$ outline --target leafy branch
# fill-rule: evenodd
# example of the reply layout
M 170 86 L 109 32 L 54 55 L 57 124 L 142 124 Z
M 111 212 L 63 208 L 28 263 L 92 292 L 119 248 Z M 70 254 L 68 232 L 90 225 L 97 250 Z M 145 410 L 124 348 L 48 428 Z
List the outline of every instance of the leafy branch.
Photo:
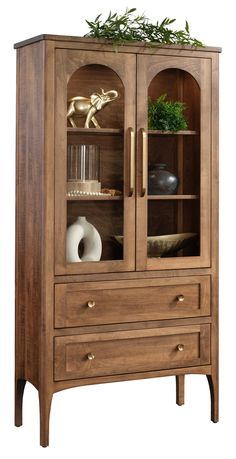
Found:
M 126 9 L 125 14 L 121 15 L 110 12 L 107 18 L 103 21 L 100 13 L 93 21 L 86 20 L 89 27 L 89 31 L 85 36 L 89 37 L 110 39 L 112 41 L 116 44 L 121 44 L 132 41 L 142 41 L 152 43 L 178 44 L 183 45 L 189 44 L 193 46 L 203 47 L 204 46 L 202 42 L 195 38 L 191 37 L 188 22 L 185 22 L 185 28 L 182 30 L 173 30 L 169 27 L 177 20 L 174 19 L 166 18 L 161 22 L 158 21 L 154 24 L 150 23 L 148 18 L 144 14 L 140 15 L 136 14 L 136 8 Z

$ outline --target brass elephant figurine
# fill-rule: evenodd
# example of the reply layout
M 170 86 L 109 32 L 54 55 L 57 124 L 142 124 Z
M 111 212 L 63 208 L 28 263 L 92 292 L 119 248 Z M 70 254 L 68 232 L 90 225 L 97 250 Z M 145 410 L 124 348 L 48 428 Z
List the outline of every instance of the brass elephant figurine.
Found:
M 116 99 L 118 96 L 118 91 L 112 90 L 105 92 L 104 89 L 101 89 L 102 93 L 101 94 L 95 93 L 90 96 L 90 98 L 80 96 L 76 96 L 68 100 L 69 104 L 67 114 L 67 118 L 72 127 L 76 128 L 77 127 L 74 120 L 74 117 L 86 117 L 85 123 L 84 127 L 89 129 L 91 121 L 96 128 L 100 128 L 99 124 L 95 117 L 95 114 L 109 103 Z

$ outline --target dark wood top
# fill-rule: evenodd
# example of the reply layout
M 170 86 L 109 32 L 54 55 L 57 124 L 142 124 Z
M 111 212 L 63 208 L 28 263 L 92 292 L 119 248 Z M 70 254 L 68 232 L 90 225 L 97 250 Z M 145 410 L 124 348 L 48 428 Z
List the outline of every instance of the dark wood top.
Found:
M 14 46 L 15 49 L 43 40 L 47 40 L 68 42 L 89 43 L 101 44 L 108 45 L 113 45 L 113 41 L 106 39 L 99 39 L 87 37 L 69 36 L 54 35 L 46 34 L 42 34 L 17 43 Z M 153 43 L 151 47 L 157 47 L 163 49 L 182 49 L 195 50 L 205 52 L 214 52 L 221 53 L 221 47 L 211 47 L 207 46 L 201 47 L 196 47 L 189 45 L 176 45 L 170 44 L 172 45 L 165 44 Z M 151 45 L 144 42 L 128 42 L 120 46 L 139 47 L 147 47 Z

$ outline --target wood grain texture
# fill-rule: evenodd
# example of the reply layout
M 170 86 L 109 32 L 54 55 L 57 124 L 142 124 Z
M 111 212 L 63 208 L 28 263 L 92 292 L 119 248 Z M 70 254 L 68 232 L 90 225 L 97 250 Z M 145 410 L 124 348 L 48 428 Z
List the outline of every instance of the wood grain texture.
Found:
M 42 283 L 41 287 L 42 291 L 42 300 L 40 310 L 40 342 L 39 371 L 40 371 L 39 390 L 40 428 L 40 444 L 45 447 L 49 444 L 49 420 L 52 396 L 54 391 L 53 376 L 53 322 L 54 290 L 53 280 L 54 278 L 54 204 L 55 200 L 54 191 L 54 182 L 53 178 L 54 172 L 54 130 L 55 78 L 54 48 L 50 42 L 45 44 L 44 51 L 45 68 L 44 93 L 44 147 L 43 206 L 43 223 L 44 231 L 42 241 Z
M 156 286 L 149 281 L 141 282 L 140 281 L 131 283 L 126 281 L 86 284 L 63 284 L 55 286 L 55 327 L 58 328 L 78 326 L 128 322 L 136 321 L 155 320 L 190 317 L 205 316 L 210 315 L 210 278 L 207 277 L 203 278 L 193 278 L 191 283 L 184 284 L 185 279 L 174 280 L 172 284 L 165 280 L 160 287 L 160 282 L 156 282 Z M 178 295 L 184 295 L 184 301 L 178 302 Z M 91 309 L 88 305 L 90 300 L 96 303 Z
M 143 379 L 155 378 L 160 377 L 181 375 L 184 373 L 185 375 L 192 374 L 197 374 L 206 375 L 207 373 L 211 373 L 211 365 L 202 365 L 202 366 L 178 368 L 152 371 L 135 373 L 127 374 L 129 373 L 110 376 L 104 376 L 89 378 L 74 379 L 70 380 L 58 381 L 55 382 L 55 393 L 62 390 L 79 386 L 108 383 L 122 381 L 127 381 Z
M 180 406 L 184 404 L 184 397 L 185 379 L 185 375 L 176 375 L 176 403 Z
M 198 134 L 199 133 L 195 130 L 188 130 L 170 131 L 152 130 L 149 129 L 148 131 L 148 135 L 151 136 L 169 136 L 167 137 L 174 136 L 193 136 Z M 179 100 L 179 97 L 178 98 Z
M 211 217 L 212 223 L 212 228 L 214 228 L 214 234 L 211 240 L 212 266 L 213 273 L 212 278 L 212 318 L 213 320 L 211 328 L 212 339 L 211 340 L 212 368 L 211 375 L 208 375 L 208 379 L 211 396 L 211 418 L 213 422 L 218 422 L 219 418 L 219 230 L 219 177 L 218 173 L 219 167 L 219 61 L 218 57 L 213 57 L 212 62 L 212 115 L 211 119 L 212 127 L 212 154 L 211 158 L 212 196 Z
M 171 45 L 162 48 L 159 44 L 154 47 L 144 46 L 143 47 L 141 43 L 137 43 L 137 46 L 129 46 L 127 45 L 118 47 L 116 50 L 123 54 L 128 54 L 130 53 L 148 55 L 173 56 L 179 57 L 181 55 L 181 57 L 194 58 L 205 58 L 212 59 L 212 52 L 206 50 L 202 52 L 200 49 L 195 49 L 191 46 L 186 47 L 182 47 L 181 53 L 179 49 Z M 92 44 L 92 49 L 95 51 L 109 52 L 114 53 L 114 48 L 113 43 L 101 43 L 100 39 L 97 39 L 97 43 Z M 82 50 L 87 51 L 91 50 L 91 43 L 87 42 L 83 42 L 79 44 L 71 42 L 68 49 L 78 50 Z M 66 49 L 69 45 L 64 41 L 55 42 L 55 47 L 59 49 Z
M 43 90 L 44 73 L 43 43 L 37 43 L 27 48 L 20 49 L 18 56 L 17 123 L 17 155 L 16 208 L 16 379 L 24 379 L 39 387 L 39 370 L 38 366 L 40 337 L 39 332 L 40 317 L 39 312 L 42 299 L 41 285 L 42 279 L 42 236 L 44 229 L 42 224 L 43 210 L 43 155 L 44 147 L 43 126 L 44 104 Z
M 104 45 L 109 44 L 112 51 L 114 52 L 113 42 L 107 39 L 100 39 L 87 37 L 71 36 L 66 36 L 47 34 L 42 34 L 31 38 L 17 43 L 13 46 L 16 48 L 28 45 L 42 40 L 46 40 L 62 42 L 63 47 L 65 42 L 67 43 L 66 47 L 70 47 L 72 42 L 77 42 L 77 46 L 80 50 L 81 44 L 86 43 L 89 45 Z M 205 53 L 211 52 L 221 53 L 221 47 L 212 47 L 206 46 L 198 48 L 190 45 L 177 45 L 157 44 L 153 44 L 154 46 L 150 48 L 149 43 L 148 45 L 144 42 L 131 42 L 118 47 L 120 53 L 123 48 L 132 48 L 130 47 L 139 48 L 146 48 L 151 54 L 156 51 L 156 52 L 160 52 L 162 49 L 166 50 L 170 50 L 172 53 L 176 50 L 187 51 L 195 51 L 190 54 L 194 54 L 199 51 Z M 55 43 L 56 48 L 60 44 Z M 133 52 L 137 52 L 136 50 Z
M 150 371 L 160 369 L 210 364 L 209 343 L 210 338 L 209 331 L 209 325 L 198 326 L 180 327 L 128 332 L 117 332 L 97 335 L 93 335 L 62 337 L 55 338 L 55 381 L 59 380 L 98 376 L 127 373 L 142 371 Z M 178 346 L 183 346 L 183 351 L 178 350 Z M 89 354 L 93 356 L 93 360 L 88 359 Z
M 24 175 L 24 170 L 25 168 L 22 154 L 20 150 L 21 140 L 20 142 L 21 130 L 23 127 L 24 120 L 20 120 L 20 104 L 22 104 L 20 92 L 21 78 L 20 74 L 21 62 L 20 52 L 17 53 L 17 60 L 16 103 L 16 189 L 15 234 L 15 363 L 15 426 L 22 426 L 22 406 L 25 383 L 23 383 L 25 376 L 25 316 L 24 312 L 25 296 L 25 289 L 24 252 L 23 250 L 25 238 L 24 225 L 24 216 L 20 214 L 21 200 L 25 198 L 25 188 L 20 179 L 21 175 Z
M 52 104 L 54 104 L 52 53 L 50 47 L 45 48 L 45 43 L 37 43 L 29 47 L 20 49 L 19 53 L 17 117 L 17 174 L 16 197 L 16 365 L 16 425 L 22 425 L 22 413 L 23 381 L 29 381 L 38 389 L 42 399 L 50 391 L 53 380 L 50 362 L 53 356 L 50 352 L 53 343 L 50 337 L 52 333 L 53 296 L 53 214 L 54 196 L 52 176 L 53 138 L 52 134 L 53 116 Z
M 212 268 L 201 268 L 199 269 L 184 269 L 172 270 L 148 271 L 140 271 L 123 273 L 119 273 L 119 280 L 132 279 L 144 279 L 165 278 L 169 278 L 187 276 L 198 276 L 211 275 L 213 271 Z M 116 273 L 107 273 L 105 274 L 100 273 L 96 274 L 85 274 L 75 275 L 59 276 L 55 276 L 54 279 L 55 284 L 62 283 L 68 283 L 79 282 L 81 281 L 86 282 L 100 280 L 116 280 L 117 278 Z
M 148 198 L 150 200 L 180 200 L 178 201 L 185 200 L 191 200 L 198 199 L 199 197 L 198 195 L 192 194 L 180 194 L 176 195 L 149 195 Z
M 115 128 L 106 128 L 100 127 L 99 129 L 91 127 L 90 128 L 86 128 L 82 127 L 83 128 L 77 128 L 67 127 L 67 133 L 71 135 L 72 134 L 76 135 L 80 134 L 85 135 L 85 139 L 87 135 L 96 134 L 97 136 L 110 135 L 108 136 L 120 135 L 123 133 L 123 129 Z
M 92 325 L 86 326 L 76 327 L 72 327 L 60 328 L 56 329 L 56 336 L 62 336 L 66 335 L 68 336 L 75 335 L 79 335 L 89 333 L 100 333 L 114 331 L 125 331 L 145 329 L 158 328 L 162 328 L 168 326 L 177 326 L 211 324 L 212 320 L 210 316 L 204 317 L 199 317 L 188 318 L 180 319 L 167 319 L 147 321 L 121 323 L 119 324 Z
M 19 377 L 16 377 L 15 384 L 15 425 L 16 427 L 20 427 L 22 425 L 23 421 L 23 412 L 22 414 L 23 408 L 23 398 L 26 381 L 25 379 L 19 379 Z M 17 373 L 16 376 L 18 376 Z

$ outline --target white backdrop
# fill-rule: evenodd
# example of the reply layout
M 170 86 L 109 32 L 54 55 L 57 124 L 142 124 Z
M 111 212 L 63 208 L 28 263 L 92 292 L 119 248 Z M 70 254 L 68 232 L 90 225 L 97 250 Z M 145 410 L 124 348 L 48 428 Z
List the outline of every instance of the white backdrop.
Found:
M 78 457 L 82 459 L 106 459 L 172 457 L 184 459 L 224 455 L 226 448 L 230 450 L 230 458 L 236 455 L 234 413 L 236 408 L 235 373 L 235 278 L 235 243 L 236 225 L 235 214 L 236 178 L 235 141 L 235 61 L 233 1 L 216 2 L 180 0 L 170 0 L 163 5 L 149 0 L 145 2 L 145 14 L 153 21 L 167 17 L 176 18 L 178 27 L 183 27 L 185 19 L 189 20 L 191 33 L 208 45 L 224 47 L 221 59 L 220 99 L 221 103 L 220 152 L 221 176 L 220 225 L 221 246 L 220 251 L 221 268 L 220 295 L 221 342 L 220 347 L 220 422 L 215 425 L 210 422 L 210 400 L 207 382 L 205 376 L 188 376 L 186 382 L 186 405 L 178 408 L 175 403 L 175 378 L 167 378 L 109 384 L 72 389 L 56 394 L 52 402 L 50 447 L 45 450 L 39 447 L 39 434 L 38 397 L 34 388 L 28 385 L 25 392 L 24 415 L 24 426 L 17 429 L 13 425 L 14 339 L 14 217 L 15 119 L 15 54 L 12 43 L 43 33 L 67 35 L 84 35 L 87 30 L 85 18 L 92 19 L 101 12 L 108 13 L 112 3 L 102 0 L 97 4 L 86 2 L 53 0 L 43 3 L 22 0 L 5 3 L 1 6 L 0 25 L 1 44 L 0 89 L 2 104 L 0 115 L 0 172 L 1 176 L 0 275 L 1 294 L 0 311 L 1 326 L 0 343 L 0 453 L 3 458 L 14 454 L 24 458 L 59 457 Z M 121 14 L 127 5 L 127 0 L 121 0 L 111 8 Z M 144 11 L 143 1 L 137 0 L 128 7 L 137 6 L 139 13 Z

